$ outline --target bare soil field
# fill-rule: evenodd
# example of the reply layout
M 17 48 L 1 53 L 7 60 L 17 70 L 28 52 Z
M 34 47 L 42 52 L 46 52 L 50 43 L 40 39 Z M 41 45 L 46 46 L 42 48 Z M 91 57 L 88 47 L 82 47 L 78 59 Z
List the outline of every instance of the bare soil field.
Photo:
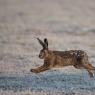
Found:
M 95 1 L 93 0 L 0 0 L 0 95 L 55 95 L 95 95 L 95 75 L 94 78 L 90 78 L 85 70 L 80 70 L 73 67 L 66 67 L 58 69 L 52 69 L 48 71 L 40 73 L 41 74 L 35 74 L 31 72 L 30 71 L 31 68 L 35 68 L 43 64 L 43 60 L 39 59 L 38 56 L 39 52 L 42 47 L 39 44 L 36 38 L 39 37 L 40 39 L 47 38 L 48 38 L 49 42 L 49 48 L 52 50 L 59 50 L 61 51 L 75 49 L 79 49 L 83 50 L 88 53 L 90 63 L 94 66 L 95 66 Z

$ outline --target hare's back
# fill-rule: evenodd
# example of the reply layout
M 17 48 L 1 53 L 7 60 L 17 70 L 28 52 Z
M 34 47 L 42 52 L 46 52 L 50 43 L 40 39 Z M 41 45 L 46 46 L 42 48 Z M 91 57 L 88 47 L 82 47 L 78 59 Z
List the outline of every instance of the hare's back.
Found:
M 87 56 L 86 52 L 85 52 L 81 50 L 71 50 L 67 51 L 52 51 L 55 52 L 53 53 L 62 57 L 68 57 L 66 58 L 71 57 L 81 58 Z

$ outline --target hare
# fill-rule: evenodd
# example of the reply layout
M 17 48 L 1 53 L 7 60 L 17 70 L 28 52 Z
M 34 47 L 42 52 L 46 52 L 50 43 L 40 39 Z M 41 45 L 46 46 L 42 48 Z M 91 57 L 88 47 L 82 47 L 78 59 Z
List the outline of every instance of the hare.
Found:
M 62 51 L 55 51 L 49 50 L 48 45 L 48 41 L 46 37 L 44 40 L 44 42 L 42 41 L 38 38 L 37 39 L 39 43 L 40 43 L 43 48 L 44 49 L 40 50 L 39 57 L 40 59 L 44 59 L 44 64 L 41 66 L 35 69 L 31 69 L 30 71 L 35 73 L 39 73 L 50 69 L 56 67 L 72 66 L 73 66 L 78 69 L 81 69 L 82 68 L 87 70 L 90 77 L 93 77 L 94 75 L 92 71 L 95 70 L 95 67 L 94 67 L 90 64 L 88 60 L 88 56 L 87 53 L 81 50 L 76 50 Z

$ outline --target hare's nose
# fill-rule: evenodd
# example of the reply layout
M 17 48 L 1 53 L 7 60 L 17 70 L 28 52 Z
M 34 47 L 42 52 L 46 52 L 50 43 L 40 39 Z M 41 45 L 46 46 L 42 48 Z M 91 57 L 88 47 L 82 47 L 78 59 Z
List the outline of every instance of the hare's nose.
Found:
M 41 56 L 41 54 L 39 54 L 39 59 Z

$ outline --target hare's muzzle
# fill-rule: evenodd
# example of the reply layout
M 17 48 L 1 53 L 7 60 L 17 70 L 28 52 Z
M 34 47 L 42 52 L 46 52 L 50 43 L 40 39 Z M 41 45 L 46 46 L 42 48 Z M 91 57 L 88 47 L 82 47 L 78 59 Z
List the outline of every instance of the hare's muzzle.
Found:
M 42 59 L 43 59 L 43 57 L 40 53 L 39 55 L 39 58 Z

